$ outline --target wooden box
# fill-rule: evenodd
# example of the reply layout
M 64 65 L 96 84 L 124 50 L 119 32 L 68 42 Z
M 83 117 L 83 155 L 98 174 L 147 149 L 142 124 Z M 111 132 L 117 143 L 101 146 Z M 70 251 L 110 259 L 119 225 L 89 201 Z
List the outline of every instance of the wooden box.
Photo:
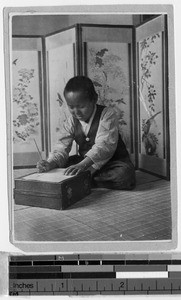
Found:
M 72 176 L 62 180 L 59 182 L 55 182 L 32 180 L 26 180 L 31 175 L 24 176 L 15 180 L 15 184 L 14 193 L 15 204 L 38 207 L 54 209 L 61 210 L 65 209 L 74 203 L 82 199 L 91 192 L 91 175 L 89 171 L 85 171 L 76 176 Z

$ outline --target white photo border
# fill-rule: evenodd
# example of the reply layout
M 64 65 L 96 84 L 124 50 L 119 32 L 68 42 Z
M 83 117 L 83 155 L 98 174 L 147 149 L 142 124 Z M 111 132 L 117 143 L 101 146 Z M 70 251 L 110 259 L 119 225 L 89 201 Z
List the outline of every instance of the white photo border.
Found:
M 178 216 L 177 181 L 176 143 L 176 124 L 175 119 L 176 115 L 175 94 L 174 40 L 173 11 L 173 5 L 123 5 L 96 5 L 86 6 L 80 5 L 76 6 L 36 7 L 8 7 L 4 9 L 4 29 L 5 61 L 6 104 L 7 128 L 7 147 L 8 151 L 7 155 L 8 161 L 8 193 L 9 211 L 10 233 L 10 241 L 17 247 L 26 252 L 42 252 L 81 253 L 85 252 L 92 253 L 117 253 L 127 251 L 161 251 L 175 249 L 177 245 L 177 221 Z M 12 17 L 16 15 L 33 15 L 43 14 L 41 15 L 52 14 L 60 15 L 67 14 L 115 14 L 168 14 L 168 35 L 169 39 L 168 48 L 169 56 L 168 60 L 169 68 L 169 117 L 170 125 L 170 159 L 171 185 L 172 219 L 172 240 L 168 241 L 129 241 L 122 242 L 118 241 L 112 242 L 52 242 L 18 242 L 14 240 L 13 229 L 13 208 L 12 201 L 13 197 L 12 188 L 13 179 L 12 160 L 12 141 L 11 116 L 12 112 L 11 103 L 11 74 L 10 70 L 11 28 Z

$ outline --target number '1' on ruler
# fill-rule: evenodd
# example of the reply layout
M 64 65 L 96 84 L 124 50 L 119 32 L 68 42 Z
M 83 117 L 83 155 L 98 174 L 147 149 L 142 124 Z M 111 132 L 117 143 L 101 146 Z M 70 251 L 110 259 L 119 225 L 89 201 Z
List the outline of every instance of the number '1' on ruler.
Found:
M 181 294 L 181 254 L 170 256 L 162 254 L 154 256 L 144 255 L 98 255 L 78 254 L 72 255 L 64 255 L 14 256 L 9 256 L 9 295 L 85 295 L 108 294 L 141 294 Z

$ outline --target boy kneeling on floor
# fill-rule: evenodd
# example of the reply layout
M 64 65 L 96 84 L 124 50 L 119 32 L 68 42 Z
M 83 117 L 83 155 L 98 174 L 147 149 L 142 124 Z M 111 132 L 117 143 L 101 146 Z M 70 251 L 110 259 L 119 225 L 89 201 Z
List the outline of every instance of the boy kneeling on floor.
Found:
M 45 172 L 55 168 L 66 168 L 65 175 L 76 175 L 85 170 L 90 170 L 92 175 L 93 187 L 103 187 L 113 189 L 124 189 L 129 190 L 135 188 L 135 170 L 129 156 L 128 152 L 119 132 L 118 127 L 118 121 L 115 113 L 112 108 L 96 104 L 98 97 L 92 82 L 88 77 L 82 76 L 77 76 L 70 79 L 66 85 L 64 91 L 64 95 L 68 108 L 66 121 L 62 125 L 58 142 L 48 160 L 43 160 L 37 163 L 38 172 Z M 79 148 L 79 155 L 69 156 L 73 141 L 76 142 Z

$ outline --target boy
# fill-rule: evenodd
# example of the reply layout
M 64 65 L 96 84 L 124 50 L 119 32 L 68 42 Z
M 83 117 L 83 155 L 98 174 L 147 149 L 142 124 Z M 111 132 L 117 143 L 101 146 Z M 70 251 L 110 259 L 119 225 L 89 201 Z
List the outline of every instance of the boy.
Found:
M 84 76 L 77 76 L 70 79 L 66 85 L 64 91 L 64 95 L 69 111 L 67 118 L 62 127 L 59 140 L 52 154 L 47 161 L 44 160 L 37 163 L 37 168 L 39 172 L 45 172 L 57 167 L 62 168 L 66 168 L 65 175 L 76 175 L 85 170 L 90 170 L 92 175 L 93 182 L 95 187 L 103 187 L 113 189 L 132 189 L 135 185 L 135 172 L 133 164 L 130 160 L 128 152 L 118 130 L 118 121 L 114 112 L 110 107 L 106 107 L 96 104 L 98 97 L 91 80 Z M 79 147 L 79 155 L 69 157 L 69 153 L 71 149 L 73 140 L 75 140 Z

